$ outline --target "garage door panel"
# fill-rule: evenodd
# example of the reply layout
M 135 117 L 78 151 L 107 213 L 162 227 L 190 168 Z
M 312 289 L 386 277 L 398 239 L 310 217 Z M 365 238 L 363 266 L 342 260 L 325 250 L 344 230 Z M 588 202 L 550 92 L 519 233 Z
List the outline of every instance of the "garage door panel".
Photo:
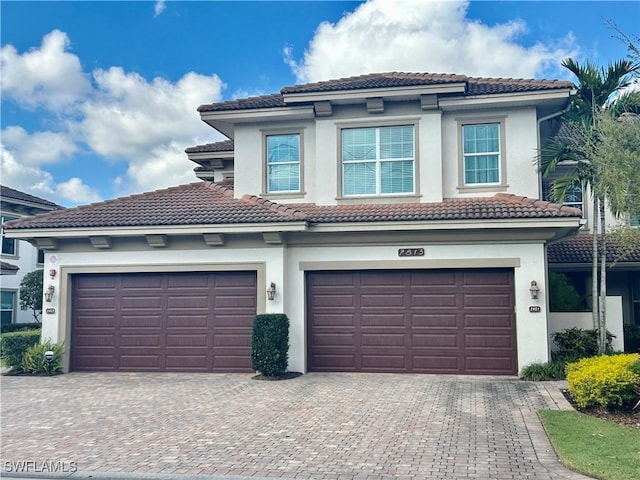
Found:
M 320 332 L 316 332 L 313 337 L 313 342 L 318 348 L 322 347 L 341 346 L 350 346 L 354 344 L 355 340 L 355 332 L 333 333 L 328 333 L 324 334 Z
M 455 310 L 452 314 L 433 314 L 423 315 L 412 312 L 411 319 L 411 324 L 415 329 L 422 328 L 447 328 L 445 327 L 457 328 L 457 324 L 458 322 Z
M 514 319 L 512 313 L 496 312 L 492 314 L 482 313 L 484 314 L 472 314 L 464 315 L 464 326 L 468 328 L 474 328 L 491 329 L 498 328 L 509 329 L 511 332 L 514 328 Z
M 442 294 L 435 293 L 431 294 L 415 294 L 411 296 L 411 306 L 414 308 L 423 308 L 430 307 L 434 308 L 447 307 L 456 308 L 456 294 L 447 292 Z
M 405 346 L 407 343 L 406 338 L 404 334 L 380 333 L 363 333 L 361 336 L 361 347 L 368 347 L 374 346 L 379 347 L 386 347 Z
M 415 347 L 458 347 L 459 343 L 457 333 L 450 334 L 442 333 L 434 333 L 429 335 L 415 334 L 412 335 L 412 345 Z
M 509 349 L 513 348 L 513 338 L 510 334 L 498 335 L 489 335 L 485 334 L 483 335 L 477 334 L 479 335 L 466 334 L 464 337 L 464 345 L 467 349 L 476 348 Z
M 197 272 L 192 273 L 106 274 L 82 274 L 72 276 L 73 308 L 71 345 L 73 370 L 168 371 L 238 371 L 251 372 L 251 332 L 257 304 L 256 291 L 257 277 L 255 272 Z M 217 364 L 215 355 L 221 355 L 225 358 Z M 110 309 L 96 308 L 109 303 Z
M 451 374 L 459 373 L 460 369 L 458 362 L 458 358 L 455 354 L 451 355 L 440 354 L 438 355 L 413 355 L 412 362 L 413 370 L 422 373 L 430 373 L 434 372 L 443 373 L 453 373 Z
M 513 311 L 513 272 L 507 269 L 451 270 L 370 271 L 358 272 L 307 272 L 308 340 L 308 362 L 310 370 L 335 371 L 381 371 L 398 372 L 516 374 L 515 317 Z M 475 358 L 484 358 L 482 362 L 469 369 Z M 338 290 L 328 286 L 342 285 Z
M 389 372 L 403 372 L 407 370 L 406 359 L 406 355 L 386 355 L 368 354 L 364 353 L 361 358 L 361 369 L 368 370 L 372 372 L 376 371 Z
M 502 307 L 507 308 L 511 306 L 509 295 L 501 294 L 490 294 L 480 292 L 476 294 L 464 294 L 464 301 L 463 305 L 466 307 L 483 307 L 496 309 Z
M 406 319 L 404 314 L 398 313 L 396 309 L 393 309 L 393 313 L 385 314 L 377 314 L 362 313 L 360 323 L 362 327 L 399 327 L 403 328 L 406 327 Z M 352 315 L 350 319 L 354 319 Z
M 124 334 L 120 335 L 120 347 L 160 347 L 161 343 L 160 334 L 149 334 L 139 333 L 137 334 Z
M 396 294 L 391 293 L 379 294 L 362 294 L 360 298 L 361 302 L 361 308 L 377 308 L 381 307 L 386 308 L 403 307 L 404 303 L 404 293 L 401 292 Z
M 188 315 L 175 315 L 168 312 L 166 317 L 167 321 L 166 325 L 168 329 L 175 328 L 207 328 L 208 322 L 208 316 L 206 312 L 203 314 L 193 314 L 191 310 L 190 310 Z

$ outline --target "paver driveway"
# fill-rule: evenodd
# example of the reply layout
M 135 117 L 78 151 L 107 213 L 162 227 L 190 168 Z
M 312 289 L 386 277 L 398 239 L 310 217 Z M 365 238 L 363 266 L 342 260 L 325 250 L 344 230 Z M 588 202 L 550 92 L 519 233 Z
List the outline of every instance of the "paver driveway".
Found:
M 167 474 L 257 476 L 314 479 L 427 479 L 432 478 L 529 479 L 584 478 L 560 467 L 534 412 L 541 408 L 558 408 L 560 392 L 547 384 L 522 382 L 514 378 L 455 376 L 369 374 L 309 374 L 284 382 L 253 381 L 249 375 L 100 373 L 73 373 L 54 377 L 1 377 L 2 467 L 4 473 L 19 461 L 33 461 L 35 469 L 46 462 L 76 462 L 79 472 L 121 472 Z

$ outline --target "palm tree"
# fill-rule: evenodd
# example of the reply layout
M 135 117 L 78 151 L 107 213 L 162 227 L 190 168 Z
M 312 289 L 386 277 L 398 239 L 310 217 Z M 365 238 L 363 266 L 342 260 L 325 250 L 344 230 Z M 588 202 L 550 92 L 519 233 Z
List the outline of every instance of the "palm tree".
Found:
M 605 209 L 609 192 L 602 188 L 599 179 L 601 166 L 595 160 L 598 147 L 598 119 L 600 114 L 606 110 L 608 114 L 617 115 L 620 109 L 636 110 L 640 104 L 640 97 L 637 92 L 622 92 L 630 85 L 632 76 L 640 70 L 640 66 L 628 60 L 620 60 L 600 69 L 590 62 L 583 65 L 570 58 L 563 60 L 562 65 L 573 73 L 578 80 L 577 92 L 563 118 L 572 134 L 571 138 L 557 138 L 541 151 L 539 169 L 545 177 L 552 175 L 561 164 L 565 170 L 565 175 L 552 182 L 552 198 L 555 202 L 563 203 L 568 189 L 577 185 L 584 189 L 589 188 L 593 197 L 593 221 L 591 230 L 593 235 L 592 300 L 593 323 L 599 334 L 599 352 L 604 353 L 607 341 L 606 334 L 606 270 Z M 600 289 L 598 293 L 598 268 L 600 264 Z M 601 235 L 598 237 L 598 221 L 595 214 L 598 213 Z

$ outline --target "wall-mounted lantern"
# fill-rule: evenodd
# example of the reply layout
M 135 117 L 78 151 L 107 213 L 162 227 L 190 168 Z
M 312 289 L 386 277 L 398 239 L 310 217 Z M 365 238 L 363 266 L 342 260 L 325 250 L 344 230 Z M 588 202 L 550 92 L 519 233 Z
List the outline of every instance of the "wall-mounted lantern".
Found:
M 536 280 L 532 280 L 530 286 L 529 291 L 532 299 L 536 300 L 539 297 L 540 289 L 537 284 Z
M 275 299 L 276 289 L 276 284 L 273 282 L 272 281 L 269 287 L 266 291 L 268 300 L 272 301 Z
M 57 271 L 54 269 L 50 269 L 49 271 L 49 275 L 52 280 L 55 279 L 56 275 L 57 275 Z
M 44 293 L 46 303 L 47 302 L 51 302 L 54 294 L 55 292 L 55 288 L 53 285 L 49 285 L 47 289 L 46 289 Z

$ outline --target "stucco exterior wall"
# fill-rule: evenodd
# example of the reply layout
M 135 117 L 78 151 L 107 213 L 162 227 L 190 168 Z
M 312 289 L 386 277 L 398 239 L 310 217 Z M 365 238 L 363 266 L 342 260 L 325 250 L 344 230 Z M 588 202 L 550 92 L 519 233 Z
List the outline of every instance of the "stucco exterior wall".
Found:
M 551 350 L 555 350 L 555 345 L 551 339 L 552 334 L 566 329 L 575 327 L 587 330 L 593 329 L 592 312 L 549 312 L 549 343 Z M 606 307 L 607 314 L 606 318 L 607 326 L 607 330 L 617 337 L 612 340 L 613 349 L 616 351 L 624 351 L 624 337 L 622 307 L 622 297 L 618 296 L 607 296 Z

